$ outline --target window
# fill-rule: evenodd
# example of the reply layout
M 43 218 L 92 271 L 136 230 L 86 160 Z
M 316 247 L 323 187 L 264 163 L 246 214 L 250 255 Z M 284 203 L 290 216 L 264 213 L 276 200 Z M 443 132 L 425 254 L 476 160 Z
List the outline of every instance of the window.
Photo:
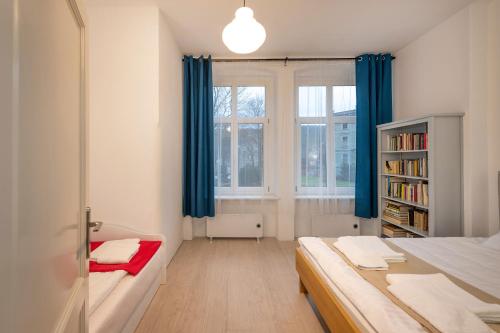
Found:
M 222 120 L 231 118 L 231 87 L 214 87 L 213 95 L 214 109 L 214 119 L 218 120 L 214 125 L 214 141 L 215 183 L 216 187 L 231 187 L 231 123 L 222 121 Z
M 297 154 L 299 158 L 297 162 L 297 193 L 303 194 L 354 195 L 355 178 L 356 100 L 356 90 L 354 86 L 341 86 L 313 85 L 303 86 L 299 85 L 297 89 Z
M 270 187 L 266 185 L 265 159 L 265 147 L 267 127 L 269 123 L 269 114 L 265 85 L 246 85 L 236 83 L 228 85 L 214 86 L 214 128 L 215 134 L 214 138 L 215 144 L 214 154 L 215 172 L 215 182 L 218 194 L 260 194 L 266 191 L 270 191 Z

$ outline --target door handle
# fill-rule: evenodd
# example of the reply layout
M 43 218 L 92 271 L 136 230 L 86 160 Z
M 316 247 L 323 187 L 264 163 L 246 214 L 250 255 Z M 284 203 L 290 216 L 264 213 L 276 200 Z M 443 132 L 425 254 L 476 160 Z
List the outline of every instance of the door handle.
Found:
M 90 229 L 92 229 L 94 233 L 95 232 L 99 231 L 103 224 L 103 222 L 99 221 L 92 221 L 91 218 L 91 209 L 90 207 L 86 207 L 86 258 L 88 259 L 90 256 Z
M 93 222 L 89 222 L 88 225 L 88 229 L 93 228 L 93 230 L 91 231 L 95 232 L 99 231 L 103 224 L 103 222 L 99 221 L 95 221 Z

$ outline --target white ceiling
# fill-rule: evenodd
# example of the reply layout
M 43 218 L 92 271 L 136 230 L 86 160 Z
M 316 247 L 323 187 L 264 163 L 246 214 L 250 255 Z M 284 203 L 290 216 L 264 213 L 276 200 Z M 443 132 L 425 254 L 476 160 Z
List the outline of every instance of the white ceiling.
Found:
M 474 0 L 284 0 L 247 0 L 246 5 L 254 10 L 256 19 L 263 24 L 267 32 L 267 40 L 259 50 L 251 55 L 256 57 L 271 56 L 355 56 L 365 52 L 397 51 Z M 224 26 L 232 20 L 235 10 L 243 4 L 241 0 L 156 0 L 167 18 L 182 52 L 186 54 L 211 54 L 216 57 L 237 57 L 222 44 L 221 35 Z

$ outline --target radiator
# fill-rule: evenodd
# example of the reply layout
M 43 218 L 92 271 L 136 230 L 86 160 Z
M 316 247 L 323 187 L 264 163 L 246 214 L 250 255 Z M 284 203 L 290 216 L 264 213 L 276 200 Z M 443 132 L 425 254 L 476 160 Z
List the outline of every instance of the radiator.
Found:
M 215 237 L 240 238 L 257 238 L 258 241 L 263 235 L 263 214 L 251 214 L 219 214 L 215 216 L 215 218 L 207 220 L 207 236 L 211 239 Z
M 321 237 L 330 237 L 353 236 L 360 236 L 359 219 L 353 215 L 341 214 L 337 215 L 324 215 L 316 216 L 312 217 L 312 221 L 311 226 L 312 236 Z

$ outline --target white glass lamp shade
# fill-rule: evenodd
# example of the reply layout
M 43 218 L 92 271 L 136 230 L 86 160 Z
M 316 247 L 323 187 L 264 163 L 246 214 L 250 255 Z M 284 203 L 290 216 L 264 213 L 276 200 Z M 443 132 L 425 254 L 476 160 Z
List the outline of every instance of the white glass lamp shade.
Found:
M 232 52 L 240 54 L 247 54 L 256 51 L 264 42 L 266 38 L 266 32 L 264 28 L 253 16 L 253 10 L 247 7 L 240 7 L 235 13 L 235 18 L 223 29 L 222 38 L 224 43 Z

